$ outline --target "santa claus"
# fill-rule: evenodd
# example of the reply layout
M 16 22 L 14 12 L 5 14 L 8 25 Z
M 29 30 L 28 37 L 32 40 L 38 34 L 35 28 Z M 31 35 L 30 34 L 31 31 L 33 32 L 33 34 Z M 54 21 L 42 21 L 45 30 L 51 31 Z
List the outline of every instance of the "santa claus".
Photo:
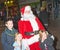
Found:
M 27 6 L 21 8 L 20 10 L 21 14 L 21 18 L 18 22 L 18 28 L 19 32 L 23 35 L 23 38 L 28 38 L 28 39 L 36 34 L 32 33 L 35 32 L 39 30 L 45 30 L 45 29 L 41 22 L 33 13 L 31 9 L 31 6 L 27 5 Z M 41 50 L 41 48 L 39 46 L 39 42 L 37 42 L 31 45 L 30 46 L 30 50 Z

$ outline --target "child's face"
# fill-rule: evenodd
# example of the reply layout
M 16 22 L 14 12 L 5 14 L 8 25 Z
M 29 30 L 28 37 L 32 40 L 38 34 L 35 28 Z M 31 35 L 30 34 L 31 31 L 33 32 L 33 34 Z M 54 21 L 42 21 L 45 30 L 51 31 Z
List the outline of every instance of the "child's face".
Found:
M 16 37 L 17 40 L 22 40 L 22 35 L 20 34 L 19 33 Z
M 13 21 L 8 21 L 6 24 L 6 25 L 8 29 L 12 29 L 13 27 Z

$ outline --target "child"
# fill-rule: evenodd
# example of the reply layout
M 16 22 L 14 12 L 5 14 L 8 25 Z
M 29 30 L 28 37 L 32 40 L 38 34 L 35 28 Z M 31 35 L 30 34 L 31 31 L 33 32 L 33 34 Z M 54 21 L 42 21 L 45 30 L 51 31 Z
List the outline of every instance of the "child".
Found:
M 14 50 L 30 50 L 29 45 L 34 44 L 32 43 L 38 42 L 39 36 L 38 34 L 34 36 L 29 39 L 22 39 L 22 34 L 18 33 L 17 33 L 15 35 L 15 41 L 13 45 L 14 46 Z
M 28 45 L 25 44 L 28 44 L 24 42 L 26 41 L 23 42 L 22 37 L 22 35 L 18 33 L 16 33 L 15 36 L 15 41 L 13 45 L 14 46 L 14 50 L 28 50 L 26 49 L 30 50 L 29 49 Z
M 5 24 L 6 28 L 5 29 L 2 33 L 1 39 L 3 48 L 3 50 L 13 50 L 14 49 L 12 45 L 14 41 L 14 36 L 17 31 L 17 30 L 13 28 L 13 20 L 11 18 L 7 18 L 9 19 L 6 19 Z
M 54 36 L 50 34 L 46 31 L 39 30 L 41 31 L 39 31 L 40 39 L 40 46 L 42 49 L 43 50 L 54 50 L 53 44 L 54 38 Z

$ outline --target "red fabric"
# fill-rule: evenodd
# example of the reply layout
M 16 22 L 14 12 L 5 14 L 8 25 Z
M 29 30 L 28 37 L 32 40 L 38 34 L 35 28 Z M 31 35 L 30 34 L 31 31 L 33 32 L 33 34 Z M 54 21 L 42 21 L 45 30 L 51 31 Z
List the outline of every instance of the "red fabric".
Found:
M 22 14 L 23 16 L 25 9 L 25 7 L 22 7 L 20 10 L 20 11 Z
M 43 25 L 40 20 L 36 17 L 36 21 L 38 25 L 40 31 L 41 30 L 45 30 L 44 26 Z
M 30 5 L 27 5 L 23 7 L 20 9 L 20 11 L 22 14 L 23 15 L 26 7 Z
M 25 32 L 33 32 L 33 28 L 32 28 L 30 21 L 22 21 L 22 20 L 19 20 L 19 22 L 18 22 L 18 29 L 21 34 L 23 35 L 23 38 L 28 38 L 29 39 L 30 37 L 33 37 L 29 35 L 29 36 L 25 35 Z M 34 43 L 34 44 L 30 45 L 30 50 L 41 50 L 41 48 L 39 47 L 39 42 Z M 39 30 L 45 30 L 44 26 L 42 24 L 39 20 L 38 18 L 35 19 L 38 25 L 39 28 Z M 33 35 L 34 36 L 34 35 Z
M 30 48 L 30 50 L 43 50 L 41 49 L 39 44 L 41 43 L 39 42 L 37 42 L 29 46 Z
M 29 36 L 25 35 L 25 32 L 32 32 L 33 30 L 29 21 L 21 21 L 21 19 L 18 23 L 18 28 L 19 32 L 23 35 L 23 38 L 30 38 L 32 36 Z

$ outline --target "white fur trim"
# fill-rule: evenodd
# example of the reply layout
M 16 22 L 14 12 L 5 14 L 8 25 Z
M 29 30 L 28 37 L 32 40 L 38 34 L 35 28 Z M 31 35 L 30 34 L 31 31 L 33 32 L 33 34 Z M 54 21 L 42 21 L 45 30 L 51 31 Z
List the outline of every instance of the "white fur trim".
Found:
M 29 48 L 27 49 L 30 50 L 29 45 L 28 47 L 27 39 L 23 39 L 22 42 L 25 48 Z
M 30 19 L 30 22 L 32 26 L 33 30 L 34 31 L 39 30 L 38 25 L 35 19 Z
M 39 34 L 35 35 L 29 39 L 27 39 L 28 46 L 29 45 L 30 45 L 34 43 L 39 41 Z
M 54 40 L 54 36 L 52 34 L 51 38 Z
M 30 6 L 26 6 L 25 9 L 24 13 L 26 11 L 31 11 L 31 7 Z
M 35 19 L 36 18 L 31 18 L 27 19 L 21 18 L 22 22 L 23 20 L 27 21 L 30 21 L 33 31 L 39 30 L 38 24 L 37 23 Z
M 23 20 L 23 18 L 20 19 Z

